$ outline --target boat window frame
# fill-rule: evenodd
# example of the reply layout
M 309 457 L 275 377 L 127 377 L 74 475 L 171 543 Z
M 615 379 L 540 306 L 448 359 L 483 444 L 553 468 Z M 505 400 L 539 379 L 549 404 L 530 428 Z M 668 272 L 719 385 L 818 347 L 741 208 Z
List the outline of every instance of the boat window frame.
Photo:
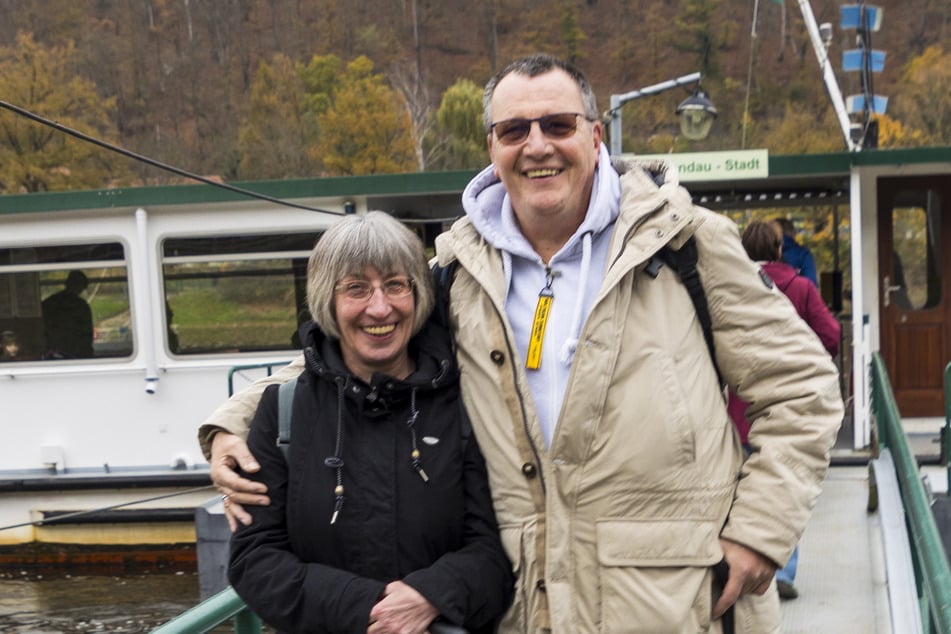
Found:
M 166 234 L 158 242 L 159 290 L 163 316 L 164 337 L 166 352 L 174 359 L 193 359 L 205 356 L 260 354 L 285 354 L 300 349 L 296 337 L 296 328 L 310 318 L 306 305 L 306 272 L 313 245 L 325 229 L 314 228 L 303 231 L 236 231 L 226 234 Z M 253 268 L 229 272 L 221 276 L 205 276 L 202 272 L 170 274 L 169 267 L 183 267 L 191 265 L 222 265 L 244 263 L 250 264 L 287 261 L 289 267 L 284 274 L 290 277 L 298 313 L 286 319 L 286 337 L 282 342 L 273 337 L 268 345 L 257 345 L 244 339 L 215 345 L 193 346 L 181 323 L 182 307 L 175 308 L 174 292 L 170 290 L 170 282 L 177 281 L 261 276 L 274 277 L 279 269 Z M 184 255 L 169 254 L 176 251 L 175 247 L 184 248 L 189 252 Z M 255 249 L 253 244 L 260 239 L 266 245 Z M 273 250 L 267 250 L 268 241 L 278 243 Z M 220 328 L 233 327 L 233 324 L 221 324 Z M 296 243 L 296 248 L 287 248 L 287 244 Z M 242 241 L 252 246 L 241 246 Z
M 0 367 L 23 367 L 29 365 L 44 367 L 92 363 L 111 363 L 127 361 L 135 357 L 136 351 L 133 291 L 133 274 L 129 243 L 119 235 L 89 237 L 68 241 L 55 239 L 22 243 L 0 244 L 0 330 L 5 338 L 10 332 L 19 345 L 18 358 L 0 358 Z M 93 312 L 93 356 L 70 357 L 54 354 L 46 340 L 42 308 L 43 301 L 62 290 L 66 278 L 74 269 L 88 274 L 91 287 L 96 284 L 91 297 L 89 287 L 81 295 Z M 34 274 L 35 293 L 29 300 L 30 306 L 20 306 L 19 282 L 8 283 L 7 275 Z M 103 298 L 119 298 L 120 312 L 104 316 L 96 314 L 106 303 Z M 102 284 L 122 284 L 120 292 L 105 293 L 96 301 Z M 32 256 L 41 261 L 25 262 L 13 257 L 18 252 L 32 252 Z M 106 328 L 101 324 L 123 314 L 127 316 L 116 326 Z M 108 255 L 118 251 L 123 257 L 97 257 L 97 251 Z M 60 272 L 62 279 L 51 280 L 50 272 Z M 108 329 L 110 341 L 103 341 L 103 335 Z M 122 270 L 123 276 L 116 276 L 113 270 Z M 87 258 L 80 257 L 84 248 Z

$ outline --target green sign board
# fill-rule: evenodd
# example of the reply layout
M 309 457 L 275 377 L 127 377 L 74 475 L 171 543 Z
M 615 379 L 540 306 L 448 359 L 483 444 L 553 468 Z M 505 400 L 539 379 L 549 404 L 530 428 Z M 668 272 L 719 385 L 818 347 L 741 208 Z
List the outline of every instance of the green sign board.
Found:
M 697 153 L 679 153 L 644 155 L 624 155 L 624 157 L 645 160 L 663 160 L 677 167 L 680 182 L 699 181 L 734 180 L 765 178 L 769 175 L 768 151 L 764 149 L 749 150 L 721 151 Z

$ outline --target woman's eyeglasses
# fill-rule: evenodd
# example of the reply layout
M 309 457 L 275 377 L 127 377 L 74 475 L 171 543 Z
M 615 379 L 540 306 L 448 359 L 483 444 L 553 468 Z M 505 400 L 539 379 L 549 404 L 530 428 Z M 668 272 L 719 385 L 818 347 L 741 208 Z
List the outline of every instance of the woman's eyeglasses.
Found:
M 578 118 L 582 117 L 589 121 L 592 120 L 579 113 L 557 113 L 534 118 L 515 118 L 499 121 L 492 124 L 490 129 L 496 136 L 500 143 L 504 145 L 512 145 L 522 142 L 529 136 L 533 122 L 537 122 L 542 133 L 549 138 L 561 139 L 569 137 L 576 132 L 578 124 Z
M 339 282 L 334 288 L 336 292 L 353 301 L 368 301 L 374 293 L 376 288 L 380 288 L 388 299 L 396 299 L 404 297 L 412 293 L 415 282 L 410 278 L 404 276 L 390 277 L 378 284 L 365 280 L 351 280 Z

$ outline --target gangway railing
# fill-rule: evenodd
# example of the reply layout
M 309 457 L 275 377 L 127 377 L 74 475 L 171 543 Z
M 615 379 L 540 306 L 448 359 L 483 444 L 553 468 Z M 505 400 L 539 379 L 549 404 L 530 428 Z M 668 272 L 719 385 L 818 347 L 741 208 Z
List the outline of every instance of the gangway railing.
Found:
M 152 631 L 152 634 L 197 634 L 207 632 L 233 619 L 235 634 L 262 634 L 262 623 L 259 617 L 249 610 L 244 602 L 230 586 Z
M 892 458 L 911 539 L 910 543 L 924 632 L 951 634 L 951 570 L 931 507 L 931 502 L 920 477 L 918 465 L 901 424 L 901 419 L 881 354 L 873 353 L 871 366 L 872 404 L 879 444 L 889 450 Z
M 947 479 L 947 489 L 948 495 L 951 495 L 951 361 L 946 366 L 944 372 L 944 400 L 945 422 L 943 429 L 941 438 L 942 462 L 946 467 Z

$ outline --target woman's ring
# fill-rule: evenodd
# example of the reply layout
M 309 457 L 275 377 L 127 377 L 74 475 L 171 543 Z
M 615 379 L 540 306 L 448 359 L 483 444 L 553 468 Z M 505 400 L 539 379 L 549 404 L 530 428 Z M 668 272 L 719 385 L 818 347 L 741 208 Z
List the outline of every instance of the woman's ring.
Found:
M 229 495 L 227 494 L 225 494 L 221 496 L 221 499 L 223 504 L 227 504 L 229 499 Z

